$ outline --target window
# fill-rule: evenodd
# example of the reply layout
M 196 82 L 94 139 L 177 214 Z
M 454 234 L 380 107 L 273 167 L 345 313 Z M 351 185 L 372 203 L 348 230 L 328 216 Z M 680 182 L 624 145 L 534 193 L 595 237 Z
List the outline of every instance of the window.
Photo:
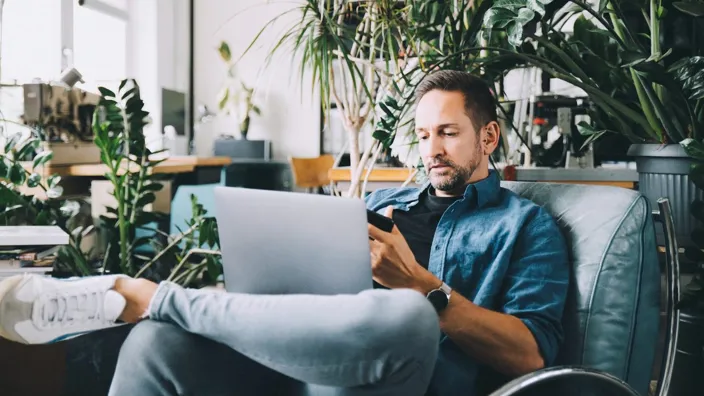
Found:
M 18 1 L 6 1 L 2 11 L 0 26 L 2 30 L 0 80 L 5 83 L 23 84 L 38 79 L 49 81 L 57 79 L 65 67 L 74 66 L 83 74 L 86 84 L 82 85 L 82 89 L 93 90 L 99 85 L 108 85 L 125 77 L 127 73 L 128 0 L 84 0 L 82 7 L 77 0 L 22 0 Z
M 49 79 L 58 77 L 61 70 L 61 19 L 56 17 L 60 14 L 61 3 L 55 0 L 23 0 L 21 1 L 6 1 L 2 11 L 2 20 L 0 24 L 2 31 L 2 59 L 0 80 L 5 83 L 27 83 L 36 78 Z
M 73 10 L 73 64 L 84 76 L 85 83 L 81 88 L 96 92 L 98 86 L 104 86 L 113 89 L 117 88 L 120 80 L 127 76 L 127 20 L 118 16 L 113 15 L 85 6 L 75 6 Z

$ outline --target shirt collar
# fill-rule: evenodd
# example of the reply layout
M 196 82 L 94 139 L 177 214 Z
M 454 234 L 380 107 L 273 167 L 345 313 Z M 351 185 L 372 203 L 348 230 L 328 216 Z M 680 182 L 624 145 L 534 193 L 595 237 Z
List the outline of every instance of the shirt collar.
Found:
M 499 174 L 494 170 L 489 168 L 489 176 L 486 178 L 474 183 L 471 183 L 466 187 L 463 200 L 467 202 L 474 207 L 481 208 L 497 201 L 499 197 L 501 188 Z M 423 186 L 412 194 L 408 196 L 408 202 L 415 202 L 419 200 L 421 194 L 430 188 L 430 183 L 426 182 Z

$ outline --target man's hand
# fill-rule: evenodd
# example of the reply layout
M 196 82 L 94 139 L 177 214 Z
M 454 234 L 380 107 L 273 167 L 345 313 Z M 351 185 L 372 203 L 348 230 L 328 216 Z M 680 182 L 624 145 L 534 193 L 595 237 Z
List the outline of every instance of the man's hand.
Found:
M 424 294 L 438 286 L 441 282 L 419 264 L 403 236 L 395 225 L 389 234 L 368 223 L 369 236 L 373 239 L 369 241 L 370 246 L 373 278 L 376 282 L 390 288 L 409 288 L 417 290 Z M 393 208 L 389 206 L 386 211 L 385 216 L 392 218 Z

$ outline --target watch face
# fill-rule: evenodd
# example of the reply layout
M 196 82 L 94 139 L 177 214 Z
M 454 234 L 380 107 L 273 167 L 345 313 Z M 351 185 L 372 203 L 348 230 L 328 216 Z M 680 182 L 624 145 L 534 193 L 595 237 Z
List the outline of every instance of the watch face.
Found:
M 448 298 L 446 294 L 440 290 L 434 290 L 429 293 L 427 297 L 437 312 L 442 311 L 448 304 Z

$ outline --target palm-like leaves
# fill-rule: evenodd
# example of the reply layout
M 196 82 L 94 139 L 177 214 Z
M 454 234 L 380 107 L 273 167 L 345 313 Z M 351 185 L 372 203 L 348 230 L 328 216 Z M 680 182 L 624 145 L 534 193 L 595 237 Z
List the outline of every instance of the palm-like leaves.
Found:
M 625 18 L 624 9 L 645 6 L 629 1 L 620 2 L 601 0 L 596 8 L 578 0 L 570 1 L 571 9 L 566 13 L 555 10 L 541 14 L 537 9 L 533 20 L 518 17 L 520 11 L 535 5 L 535 1 L 519 0 L 500 0 L 494 4 L 484 21 L 489 29 L 501 29 L 517 24 L 525 25 L 537 19 L 541 28 L 540 35 L 521 30 L 521 35 L 512 37 L 508 40 L 516 49 L 515 54 L 503 53 L 485 60 L 490 63 L 502 58 L 520 58 L 527 64 L 541 68 L 553 76 L 564 80 L 585 90 L 598 108 L 592 114 L 600 129 L 624 134 L 633 142 L 679 142 L 688 137 L 697 137 L 703 126 L 700 117 L 701 105 L 685 92 L 684 80 L 676 78 L 678 73 L 661 66 L 668 53 L 660 50 L 659 40 L 651 41 L 649 52 L 641 33 L 630 27 Z M 583 16 L 575 22 L 574 34 L 568 37 L 559 31 L 560 22 L 576 8 L 593 21 L 589 21 Z M 653 13 L 644 13 L 650 25 L 646 38 L 659 36 L 659 27 L 663 12 L 659 10 Z M 678 68 L 695 64 L 686 59 Z M 536 45 L 538 50 L 534 53 L 527 43 Z M 657 1 L 652 1 L 644 7 L 657 6 Z M 696 73 L 690 72 L 694 78 Z

